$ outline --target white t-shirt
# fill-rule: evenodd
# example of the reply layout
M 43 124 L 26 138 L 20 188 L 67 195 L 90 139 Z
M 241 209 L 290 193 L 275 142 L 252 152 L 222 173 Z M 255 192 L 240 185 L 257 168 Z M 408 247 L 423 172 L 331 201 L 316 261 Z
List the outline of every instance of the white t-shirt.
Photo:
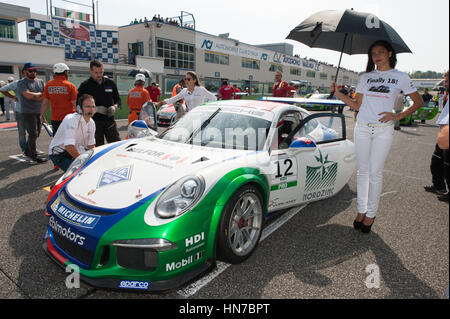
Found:
M 449 125 L 449 101 L 448 99 L 436 123 L 437 124 L 441 126 L 444 125 Z
M 402 90 L 404 95 L 408 95 L 417 91 L 413 83 L 407 73 L 401 72 L 395 69 L 387 71 L 378 71 L 376 70 L 362 75 L 356 90 L 357 93 L 363 95 L 363 101 L 356 120 L 366 123 L 380 123 L 379 119 L 383 116 L 377 115 L 383 112 L 392 112 L 395 102 L 395 100 Z
M 86 152 L 87 146 L 95 145 L 95 129 L 96 129 L 94 121 L 91 118 L 87 124 L 81 114 L 73 113 L 65 116 L 50 144 L 49 149 L 49 154 L 56 155 L 62 153 L 67 145 L 74 145 L 80 153 Z
M 190 93 L 186 87 L 180 93 L 173 97 L 163 101 L 167 104 L 172 104 L 181 99 L 184 99 L 185 104 L 187 108 L 187 111 L 191 110 L 196 107 L 203 104 L 206 100 L 211 101 L 215 101 L 217 100 L 216 96 L 209 92 L 206 88 L 199 86 L 195 86 L 193 93 Z

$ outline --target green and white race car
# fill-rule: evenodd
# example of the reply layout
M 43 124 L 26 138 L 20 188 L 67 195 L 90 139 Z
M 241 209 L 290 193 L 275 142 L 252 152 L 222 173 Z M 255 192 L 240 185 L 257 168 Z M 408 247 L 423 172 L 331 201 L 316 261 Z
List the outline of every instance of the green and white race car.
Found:
M 152 104 L 146 105 L 147 120 L 133 122 L 129 128 L 130 139 L 96 148 L 79 156 L 51 190 L 46 206 L 48 221 L 43 247 L 50 257 L 62 267 L 77 266 L 82 280 L 96 287 L 158 291 L 177 288 L 215 266 L 217 259 L 236 264 L 245 261 L 256 249 L 266 220 L 269 216 L 290 207 L 334 196 L 345 186 L 354 171 L 356 162 L 353 143 L 347 139 L 344 116 L 337 114 L 311 114 L 297 106 L 263 101 L 227 100 L 206 104 L 193 109 L 160 135 L 146 125 L 155 128 L 155 111 Z

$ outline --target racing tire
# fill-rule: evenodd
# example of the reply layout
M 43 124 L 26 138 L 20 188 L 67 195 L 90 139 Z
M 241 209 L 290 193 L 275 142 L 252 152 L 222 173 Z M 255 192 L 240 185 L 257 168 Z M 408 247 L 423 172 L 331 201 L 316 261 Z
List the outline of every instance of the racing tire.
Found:
M 217 256 L 219 260 L 233 264 L 237 264 L 246 260 L 253 253 L 257 246 L 261 236 L 264 218 L 263 213 L 263 199 L 257 187 L 250 185 L 246 185 L 238 190 L 230 199 L 225 206 L 220 220 L 217 247 Z

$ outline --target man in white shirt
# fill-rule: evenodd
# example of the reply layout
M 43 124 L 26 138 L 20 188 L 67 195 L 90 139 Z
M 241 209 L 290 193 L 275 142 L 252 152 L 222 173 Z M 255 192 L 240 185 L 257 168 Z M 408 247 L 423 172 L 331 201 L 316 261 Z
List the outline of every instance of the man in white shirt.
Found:
M 85 94 L 79 98 L 79 106 L 77 106 L 77 112 L 66 115 L 60 126 L 49 147 L 49 156 L 53 163 L 65 172 L 67 170 L 74 159 L 84 152 L 95 147 L 95 124 L 92 118 L 95 112 L 95 103 L 94 99 L 91 95 Z

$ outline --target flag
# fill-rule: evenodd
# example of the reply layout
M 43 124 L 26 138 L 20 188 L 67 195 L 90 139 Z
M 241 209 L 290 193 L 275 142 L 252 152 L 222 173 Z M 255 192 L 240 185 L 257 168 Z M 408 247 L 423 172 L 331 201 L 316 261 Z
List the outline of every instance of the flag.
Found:
M 60 8 L 55 7 L 55 16 L 64 17 L 76 20 L 82 21 L 91 22 L 91 15 L 86 13 L 78 12 L 72 10 L 68 10 Z

